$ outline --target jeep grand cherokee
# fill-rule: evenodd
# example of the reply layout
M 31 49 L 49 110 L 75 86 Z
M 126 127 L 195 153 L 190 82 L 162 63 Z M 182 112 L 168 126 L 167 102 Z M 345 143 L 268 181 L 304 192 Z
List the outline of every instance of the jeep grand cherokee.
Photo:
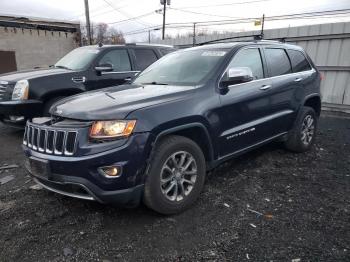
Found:
M 35 119 L 27 123 L 23 144 L 24 150 L 28 160 L 26 166 L 36 182 L 49 190 L 65 195 L 107 203 L 127 205 L 137 205 L 141 200 L 152 209 L 165 215 L 180 212 L 192 205 L 198 197 L 203 187 L 206 172 L 226 160 L 274 140 L 283 141 L 287 149 L 298 152 L 309 150 L 315 139 L 317 123 L 321 108 L 320 91 L 320 74 L 306 53 L 298 46 L 268 41 L 256 42 L 213 44 L 174 52 L 162 58 L 145 70 L 130 84 L 87 93 L 64 99 L 51 108 L 52 117 Z

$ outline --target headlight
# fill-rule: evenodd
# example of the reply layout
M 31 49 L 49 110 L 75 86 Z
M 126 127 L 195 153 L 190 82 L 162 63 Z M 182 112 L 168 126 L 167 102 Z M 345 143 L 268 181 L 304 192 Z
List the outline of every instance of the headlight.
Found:
M 120 121 L 116 120 L 114 121 L 98 121 L 94 122 L 90 132 L 90 137 L 96 139 L 114 138 L 121 137 L 127 137 L 131 134 L 134 129 L 136 122 L 135 120 L 125 121 Z
M 26 80 L 21 80 L 17 82 L 14 88 L 12 95 L 12 100 L 24 100 L 28 99 L 29 91 L 29 82 Z

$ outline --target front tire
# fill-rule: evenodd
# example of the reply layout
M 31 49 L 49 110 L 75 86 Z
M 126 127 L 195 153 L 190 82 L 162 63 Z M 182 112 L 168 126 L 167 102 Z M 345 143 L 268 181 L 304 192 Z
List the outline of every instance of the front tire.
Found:
M 206 165 L 203 153 L 199 146 L 193 141 L 185 137 L 177 136 L 170 136 L 161 140 L 156 146 L 154 150 L 146 180 L 143 200 L 146 206 L 159 213 L 168 215 L 182 212 L 193 204 L 199 196 L 204 184 L 206 171 Z
M 304 152 L 309 150 L 313 144 L 315 140 L 318 120 L 318 117 L 315 112 L 313 108 L 305 106 L 301 108 L 292 130 L 289 133 L 287 141 L 285 143 L 285 147 L 289 150 L 296 152 Z

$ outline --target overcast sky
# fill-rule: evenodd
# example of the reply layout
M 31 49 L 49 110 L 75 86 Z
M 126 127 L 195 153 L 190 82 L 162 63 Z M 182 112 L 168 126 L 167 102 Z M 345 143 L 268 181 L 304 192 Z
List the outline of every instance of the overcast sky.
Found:
M 195 22 L 243 18 L 260 17 L 264 14 L 270 16 L 329 10 L 350 9 L 350 0 L 213 0 L 171 0 L 171 5 L 167 12 L 166 23 L 172 23 Z M 89 0 L 91 19 L 94 23 L 103 22 L 107 23 L 126 33 L 152 26 L 157 26 L 162 24 L 162 15 L 154 12 L 161 7 L 158 0 Z M 0 10 L 1 14 L 8 14 L 74 21 L 84 21 L 84 0 L 0 0 Z M 291 21 L 267 22 L 265 26 L 270 27 L 296 25 L 324 22 L 329 22 L 334 20 L 329 18 L 319 19 L 320 18 L 297 21 Z M 254 28 L 254 24 L 250 23 L 233 26 L 207 27 L 209 28 L 199 27 L 199 30 L 249 30 Z M 139 40 L 143 40 L 147 38 L 147 33 L 128 35 L 127 40 L 132 41 Z M 167 31 L 172 34 L 185 33 L 189 29 L 173 29 Z M 339 21 L 350 21 L 350 14 L 345 15 L 341 15 L 335 20 Z M 121 23 L 114 23 L 120 21 L 145 14 L 142 18 Z M 152 31 L 153 37 L 159 37 L 161 31 Z

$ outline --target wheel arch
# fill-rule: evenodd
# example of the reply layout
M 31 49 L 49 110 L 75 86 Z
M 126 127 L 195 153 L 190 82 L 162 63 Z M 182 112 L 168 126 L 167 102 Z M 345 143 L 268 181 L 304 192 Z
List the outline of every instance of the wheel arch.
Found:
M 201 123 L 191 123 L 179 126 L 178 126 L 164 130 L 157 134 L 156 139 L 155 137 L 154 145 L 162 139 L 170 135 L 176 135 L 186 137 L 190 139 L 196 143 L 201 149 L 204 155 L 206 162 L 212 162 L 214 159 L 214 151 L 211 139 L 208 131 L 206 127 Z
M 321 112 L 321 98 L 319 94 L 312 94 L 308 96 L 307 96 L 304 101 L 303 106 L 307 106 L 313 108 L 318 116 L 320 116 Z

